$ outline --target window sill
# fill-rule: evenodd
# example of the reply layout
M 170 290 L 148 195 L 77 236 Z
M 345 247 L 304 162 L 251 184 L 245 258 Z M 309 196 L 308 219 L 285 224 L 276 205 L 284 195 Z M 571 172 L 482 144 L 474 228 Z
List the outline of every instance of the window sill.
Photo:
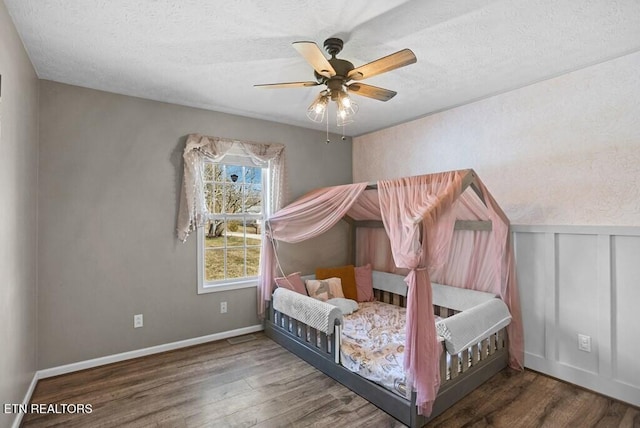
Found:
M 250 280 L 230 283 L 214 284 L 207 285 L 203 286 L 198 285 L 198 294 L 205 294 L 218 292 L 235 290 L 247 288 L 255 288 L 258 284 L 258 280 L 254 279 Z

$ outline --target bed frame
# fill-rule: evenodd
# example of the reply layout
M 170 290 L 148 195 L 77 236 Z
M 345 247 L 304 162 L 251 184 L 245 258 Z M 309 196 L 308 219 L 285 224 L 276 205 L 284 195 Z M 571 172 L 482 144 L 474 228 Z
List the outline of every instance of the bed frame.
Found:
M 415 403 L 416 395 L 414 390 L 410 401 L 348 370 L 339 364 L 339 349 L 341 325 L 337 319 L 333 333 L 328 335 L 314 328 L 275 310 L 270 303 L 265 321 L 265 332 L 267 336 L 288 350 L 383 410 L 409 427 L 421 427 L 444 411 L 494 375 L 506 367 L 508 361 L 506 328 L 499 330 L 468 350 L 447 357 L 447 352 L 444 348 L 444 341 L 440 362 L 441 385 L 430 417 L 418 415 Z M 380 285 L 374 284 L 374 293 L 376 300 L 406 308 L 406 297 L 390 289 L 375 288 Z M 457 312 L 451 309 L 434 305 L 434 314 L 444 318 L 454 315 Z

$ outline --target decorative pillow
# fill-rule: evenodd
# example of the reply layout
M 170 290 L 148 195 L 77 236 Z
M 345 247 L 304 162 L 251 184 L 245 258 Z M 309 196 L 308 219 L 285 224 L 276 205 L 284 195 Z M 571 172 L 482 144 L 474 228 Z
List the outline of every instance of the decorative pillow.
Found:
M 371 264 L 366 264 L 368 265 L 357 267 L 355 269 L 355 278 L 357 290 L 357 302 L 363 302 L 374 301 L 374 298 L 372 282 L 372 268 Z
M 328 303 L 339 308 L 343 315 L 347 315 L 352 313 L 358 310 L 358 303 L 354 300 L 343 298 L 333 298 L 326 301 Z
M 307 295 L 305 285 L 302 279 L 301 280 L 300 272 L 296 272 L 286 276 L 287 277 L 279 277 L 274 279 L 277 286 L 279 287 L 286 288 L 304 295 Z
M 355 270 L 353 265 L 346 265 L 346 266 L 327 268 L 316 268 L 316 279 L 324 279 L 336 277 L 341 279 L 342 289 L 345 297 L 352 300 L 357 300 L 357 292 L 355 276 Z
M 327 278 L 329 279 L 317 280 L 306 280 L 306 288 L 309 296 L 322 301 L 326 301 L 333 298 L 340 297 L 344 298 L 341 282 L 340 278 Z

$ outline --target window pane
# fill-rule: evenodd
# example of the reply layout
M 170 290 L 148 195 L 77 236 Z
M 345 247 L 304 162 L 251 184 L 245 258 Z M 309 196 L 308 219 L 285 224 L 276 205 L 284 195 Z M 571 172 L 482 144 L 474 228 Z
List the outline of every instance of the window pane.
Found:
M 229 181 L 233 183 L 238 183 L 238 184 L 242 183 L 243 179 L 243 166 L 227 165 L 226 168 L 226 172 L 225 181 Z
M 217 249 L 213 250 L 205 250 L 205 277 L 206 281 L 212 281 L 225 279 L 224 264 L 224 249 Z
M 224 199 L 225 204 L 224 207 L 224 212 L 228 214 L 232 214 L 241 212 L 242 208 L 242 186 L 234 183 L 224 185 L 225 194 Z
M 227 246 L 244 246 L 243 233 L 243 224 L 242 220 L 236 219 L 228 220 L 227 225 Z
M 246 258 L 247 262 L 247 276 L 258 276 L 259 274 L 260 249 L 261 247 L 247 247 L 247 254 Z M 248 242 L 254 240 L 250 239 L 247 239 Z M 260 242 L 259 239 L 255 241 Z
M 225 246 L 225 226 L 224 221 L 220 220 L 213 220 L 215 221 L 208 222 L 205 226 L 205 247 L 210 248 L 220 248 Z
M 246 167 L 245 170 L 245 182 L 249 184 L 260 184 L 261 182 L 262 171 L 261 168 L 255 167 Z
M 261 220 L 257 219 L 246 219 L 246 225 L 245 229 L 247 241 L 246 242 L 247 245 L 259 245 L 260 243 L 261 224 Z
M 224 165 L 220 164 L 212 164 L 213 166 L 213 180 L 217 182 L 221 182 L 225 180 L 223 180 L 224 172 Z
M 224 197 L 223 193 L 224 189 L 223 190 L 223 185 L 219 183 L 215 183 L 214 186 L 214 193 L 215 197 L 214 204 L 214 209 L 216 214 L 222 214 L 223 212 L 223 203 Z
M 214 177 L 214 165 L 211 163 L 205 163 L 204 167 L 203 178 L 206 181 L 213 181 Z
M 212 184 L 206 184 L 205 187 L 205 202 L 207 209 L 210 213 L 214 213 L 214 185 Z
M 247 185 L 243 190 L 245 212 L 252 213 L 252 214 L 261 213 L 262 209 L 262 193 L 261 185 Z
M 245 248 L 229 248 L 227 251 L 227 278 L 231 279 L 236 278 L 242 278 L 246 276 L 245 271 Z

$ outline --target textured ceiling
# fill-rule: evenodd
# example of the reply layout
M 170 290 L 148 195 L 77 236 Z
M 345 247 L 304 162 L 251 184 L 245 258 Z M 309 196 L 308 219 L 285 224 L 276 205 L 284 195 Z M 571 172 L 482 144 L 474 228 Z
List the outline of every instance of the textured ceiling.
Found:
M 639 50 L 640 46 L 640 1 L 636 0 L 484 0 L 377 0 L 272 1 L 248 0 L 219 2 L 200 0 L 4 0 L 40 78 L 133 96 L 292 124 L 315 129 L 325 128 L 306 119 L 306 110 L 321 88 L 257 89 L 252 84 L 313 80 L 313 70 L 291 46 L 294 41 L 309 40 L 321 46 L 325 38 L 337 36 L 345 40 L 345 48 L 337 57 L 350 60 L 356 67 L 404 48 L 414 50 L 418 63 L 362 81 L 399 92 L 397 96 L 386 103 L 354 96 L 360 106 L 355 122 L 346 128 L 347 135 L 359 135 L 512 89 Z M 333 115 L 330 122 L 331 131 L 337 131 Z

